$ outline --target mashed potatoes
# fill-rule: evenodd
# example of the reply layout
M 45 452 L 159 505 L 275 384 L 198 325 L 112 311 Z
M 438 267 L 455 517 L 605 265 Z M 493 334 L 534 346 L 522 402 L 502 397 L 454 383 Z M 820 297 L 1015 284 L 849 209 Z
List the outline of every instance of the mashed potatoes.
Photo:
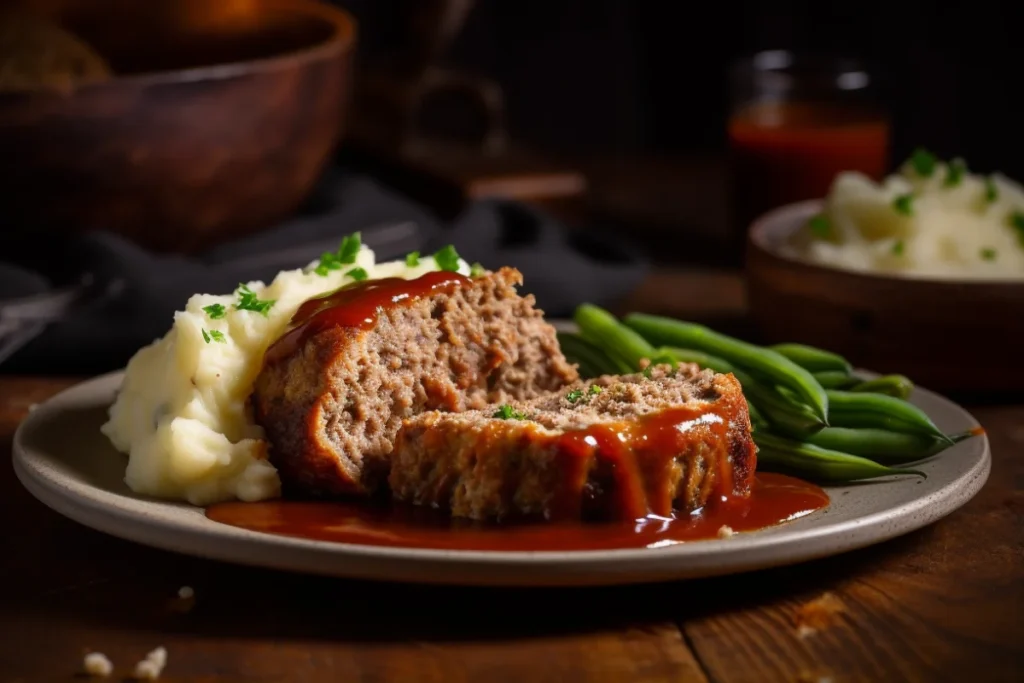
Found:
M 203 505 L 234 499 L 254 501 L 276 497 L 281 492 L 277 470 L 268 461 L 263 432 L 254 422 L 247 402 L 267 347 L 285 331 L 293 314 L 304 301 L 349 283 L 365 274 L 368 278 L 399 277 L 409 279 L 440 269 L 436 259 L 427 255 L 411 266 L 405 261 L 376 263 L 373 251 L 358 244 L 358 236 L 347 238 L 338 252 L 303 269 L 280 272 L 270 285 L 253 281 L 226 295 L 196 294 L 189 299 L 184 310 L 176 313 L 169 334 L 137 352 L 128 364 L 122 388 L 101 429 L 117 449 L 129 455 L 125 481 L 137 493 Z M 470 267 L 458 258 L 458 272 L 469 275 Z M 346 243 L 352 251 L 345 257 Z
M 789 246 L 798 256 L 822 264 L 848 269 L 950 279 L 1024 279 L 1024 187 L 997 173 L 989 177 L 971 174 L 960 159 L 944 164 L 920 149 L 902 168 L 879 185 L 857 172 L 847 172 L 836 176 L 822 214 L 811 219 L 804 230 L 797 231 Z

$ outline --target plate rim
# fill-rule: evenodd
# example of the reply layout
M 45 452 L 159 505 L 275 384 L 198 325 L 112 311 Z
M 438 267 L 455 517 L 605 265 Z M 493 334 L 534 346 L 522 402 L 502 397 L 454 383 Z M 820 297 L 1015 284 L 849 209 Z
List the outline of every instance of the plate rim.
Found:
M 25 440 L 35 425 L 104 385 L 116 392 L 124 375 L 124 370 L 104 374 L 68 387 L 41 404 L 20 423 L 13 438 L 12 457 L 15 474 L 32 496 L 65 517 L 101 532 L 152 547 L 221 561 L 308 573 L 385 580 L 471 585 L 606 585 L 713 576 L 797 563 L 871 546 L 925 527 L 952 513 L 976 496 L 988 479 L 991 468 L 991 449 L 987 434 L 980 435 L 980 453 L 974 462 L 937 491 L 853 519 L 794 530 L 785 528 L 766 535 L 752 533 L 726 539 L 710 539 L 661 548 L 560 551 L 484 551 L 394 547 L 341 543 L 270 534 L 220 524 L 204 517 L 203 507 L 110 491 L 60 472 L 47 472 L 32 456 Z M 953 401 L 925 389 L 918 390 L 979 426 L 976 418 Z M 457 575 L 423 576 L 424 565 L 442 570 L 457 569 Z M 335 569 L 338 558 L 351 558 L 358 566 Z M 267 558 L 268 547 L 285 550 Z M 527 568 L 535 571 L 528 576 L 515 576 Z M 321 567 L 315 559 L 334 559 Z M 395 572 L 395 563 L 408 565 Z

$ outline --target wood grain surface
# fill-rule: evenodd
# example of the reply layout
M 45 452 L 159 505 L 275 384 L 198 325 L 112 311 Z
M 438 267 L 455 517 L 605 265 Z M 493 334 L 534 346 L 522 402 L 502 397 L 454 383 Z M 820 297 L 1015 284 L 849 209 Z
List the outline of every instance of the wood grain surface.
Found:
M 12 432 L 31 406 L 77 380 L 0 377 L 0 507 L 4 521 L 0 535 L 0 681 L 79 681 L 83 655 L 91 649 L 106 653 L 116 665 L 114 680 L 125 680 L 145 653 L 162 644 L 170 653 L 162 681 L 338 681 L 395 682 L 700 681 L 720 682 L 807 681 L 1019 681 L 1024 673 L 1024 405 L 985 406 L 972 410 L 989 433 L 995 461 L 984 491 L 962 509 L 927 528 L 871 548 L 797 566 L 716 579 L 633 587 L 589 589 L 470 589 L 356 582 L 246 568 L 158 551 L 93 532 L 48 510 L 20 487 L 9 464 Z M 178 599 L 179 587 L 192 586 L 194 600 Z M 661 273 L 660 287 L 672 285 L 670 273 Z

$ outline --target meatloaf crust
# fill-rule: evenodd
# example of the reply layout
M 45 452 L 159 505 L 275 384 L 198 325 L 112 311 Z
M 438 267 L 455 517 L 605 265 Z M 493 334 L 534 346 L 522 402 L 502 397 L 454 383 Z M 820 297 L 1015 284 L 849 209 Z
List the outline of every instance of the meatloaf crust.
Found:
M 498 519 L 513 516 L 594 520 L 635 519 L 653 514 L 667 516 L 676 511 L 692 511 L 704 506 L 713 495 L 747 496 L 751 490 L 757 460 L 746 403 L 736 378 L 685 365 L 674 372 L 661 366 L 650 373 L 583 381 L 551 396 L 510 403 L 504 415 L 514 413 L 525 419 L 501 419 L 494 408 L 457 414 L 425 413 L 405 419 L 392 453 L 389 484 L 394 499 L 451 510 L 452 516 L 479 519 Z
M 426 410 L 463 411 L 499 402 L 529 399 L 558 389 L 579 379 L 575 366 L 568 363 L 559 348 L 554 328 L 545 321 L 532 296 L 520 296 L 515 289 L 523 280 L 517 269 L 505 268 L 479 276 L 449 292 L 438 292 L 417 300 L 380 310 L 373 328 L 331 327 L 308 338 L 290 356 L 265 365 L 255 383 L 253 406 L 257 423 L 263 427 L 270 443 L 269 459 L 278 469 L 286 490 L 304 495 L 369 494 L 387 477 L 388 459 L 402 419 Z

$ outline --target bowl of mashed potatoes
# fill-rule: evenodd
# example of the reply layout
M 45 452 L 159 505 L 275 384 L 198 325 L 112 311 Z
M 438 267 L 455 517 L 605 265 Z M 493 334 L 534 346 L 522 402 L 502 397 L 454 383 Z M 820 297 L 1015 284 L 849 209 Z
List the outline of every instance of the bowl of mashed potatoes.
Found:
M 796 341 L 834 349 L 863 366 L 907 374 L 923 385 L 949 392 L 999 392 L 1024 390 L 1024 359 L 1015 351 L 1024 329 L 1024 186 L 1000 173 L 983 174 L 972 171 L 963 159 L 943 160 L 920 148 L 892 174 L 878 183 L 854 171 L 838 174 L 825 198 L 780 207 L 759 218 L 750 228 L 747 255 L 748 301 L 753 318 L 766 341 Z

